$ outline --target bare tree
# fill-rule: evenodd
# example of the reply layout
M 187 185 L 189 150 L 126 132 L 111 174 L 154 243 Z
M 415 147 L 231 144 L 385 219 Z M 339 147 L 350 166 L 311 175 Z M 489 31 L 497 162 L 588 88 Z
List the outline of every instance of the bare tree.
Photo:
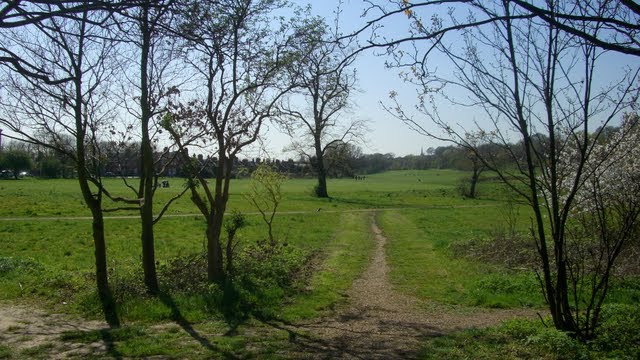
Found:
M 350 99 L 355 89 L 357 79 L 354 67 L 355 56 L 349 57 L 348 46 L 332 39 L 331 31 L 321 19 L 314 20 L 301 26 L 299 31 L 309 33 L 301 44 L 302 59 L 292 64 L 290 71 L 296 86 L 294 94 L 281 104 L 283 116 L 280 122 L 284 128 L 294 140 L 291 146 L 292 149 L 306 156 L 316 170 L 318 183 L 315 189 L 316 196 L 323 198 L 329 197 L 327 186 L 327 171 L 324 158 L 327 151 L 341 144 L 353 142 L 361 138 L 366 130 L 365 123 L 361 120 L 348 120 L 344 118 L 351 104 Z
M 290 90 L 283 67 L 294 58 L 288 46 L 296 35 L 289 32 L 286 23 L 276 30 L 271 14 L 276 10 L 285 6 L 288 2 L 271 0 L 241 1 L 224 0 L 216 3 L 186 2 L 180 32 L 185 38 L 184 57 L 189 64 L 189 69 L 195 74 L 196 90 L 192 100 L 183 106 L 177 106 L 172 115 L 165 119 L 164 125 L 179 145 L 183 157 L 188 160 L 188 147 L 197 143 L 215 149 L 214 165 L 216 178 L 212 187 L 197 167 L 192 167 L 191 197 L 206 221 L 207 252 L 208 256 L 208 277 L 210 281 L 221 283 L 225 280 L 224 259 L 220 237 L 227 205 L 233 164 L 239 153 L 257 140 L 264 122 L 277 114 L 276 104 L 281 97 Z
M 133 0 L 115 1 L 78 1 L 56 0 L 41 1 L 33 0 L 21 0 L 19 1 L 3 1 L 0 7 L 0 33 L 20 28 L 41 24 L 54 19 L 61 21 L 65 19 L 80 19 L 85 12 L 104 11 L 110 14 L 137 6 L 138 1 Z M 33 63 L 23 57 L 10 46 L 0 41 L 0 64 L 8 67 L 24 76 L 33 78 L 49 84 L 63 83 L 72 80 L 68 77 L 56 78 L 48 68 L 42 68 L 40 64 Z M 100 22 L 104 22 L 106 18 L 96 19 L 88 19 L 84 20 L 96 25 Z
M 592 172 L 587 165 L 603 130 L 589 134 L 596 124 L 605 129 L 635 97 L 631 90 L 637 78 L 638 70 L 628 71 L 622 79 L 597 90 L 594 84 L 603 52 L 592 43 L 565 31 L 551 22 L 542 22 L 508 1 L 476 7 L 480 16 L 495 19 L 485 27 L 468 28 L 450 44 L 444 36 L 430 37 L 438 27 L 426 29 L 418 13 L 414 11 L 407 13 L 412 25 L 411 37 L 420 38 L 420 34 L 433 41 L 425 43 L 414 42 L 407 52 L 393 51 L 395 65 L 409 68 L 407 80 L 414 81 L 419 87 L 417 111 L 437 125 L 438 131 L 424 124 L 402 106 L 397 94 L 393 94 L 391 108 L 398 117 L 422 134 L 456 143 L 471 150 L 512 189 L 528 202 L 534 214 L 531 232 L 536 241 L 540 262 L 540 281 L 555 327 L 585 340 L 592 336 L 601 302 L 583 303 L 573 280 L 570 255 L 575 249 L 568 241 L 568 230 L 577 196 Z M 467 125 L 455 124 L 439 115 L 436 97 L 439 93 L 449 104 L 479 108 L 484 111 L 490 126 L 480 126 L 478 133 L 490 144 L 501 147 L 516 166 L 513 170 L 501 167 L 494 157 L 485 155 L 465 137 Z M 444 54 L 453 68 L 451 75 L 442 76 L 429 67 L 428 54 L 434 50 Z M 596 20 L 582 23 L 581 32 L 594 32 L 599 30 Z M 566 12 L 565 4 L 553 3 L 545 9 L 552 14 Z M 561 164 L 571 151 L 574 166 L 572 172 Z M 602 299 L 606 296 L 606 289 L 592 288 L 591 296 Z M 451 96 L 451 88 L 462 89 L 467 96 Z M 592 317 L 583 322 L 584 315 Z M 608 265 L 613 266 L 615 255 Z
M 534 1 L 512 0 L 511 2 L 525 11 L 561 30 L 575 36 L 579 37 L 600 48 L 636 56 L 640 56 L 640 26 L 637 21 L 640 14 L 640 5 L 632 0 L 612 0 L 583 1 L 575 0 L 569 1 L 557 12 Z
M 251 181 L 249 190 L 245 197 L 259 212 L 268 229 L 269 240 L 271 245 L 275 247 L 276 241 L 273 234 L 273 224 L 276 213 L 282 199 L 281 185 L 286 180 L 286 176 L 279 173 L 266 164 L 260 164 L 254 171 L 251 176 Z
M 139 201 L 141 225 L 142 264 L 145 284 L 149 293 L 157 293 L 159 289 L 156 270 L 154 225 L 161 219 L 172 203 L 189 189 L 185 187 L 182 191 L 177 193 L 154 214 L 154 196 L 158 186 L 158 178 L 164 171 L 163 165 L 170 164 L 177 154 L 169 155 L 170 146 L 165 146 L 165 152 L 157 156 L 156 146 L 161 140 L 162 129 L 160 122 L 168 110 L 171 99 L 179 94 L 179 87 L 185 82 L 185 77 L 179 74 L 176 61 L 177 55 L 171 27 L 174 9 L 172 0 L 160 1 L 141 1 L 138 7 L 132 11 L 122 12 L 123 20 L 120 27 L 124 51 L 124 55 L 135 68 L 124 67 L 124 83 L 121 96 L 123 105 L 136 123 L 127 126 L 124 135 L 129 137 L 136 128 L 140 146 L 139 157 L 139 181 L 136 187 L 125 178 L 121 178 Z M 129 72 L 133 73 L 138 78 L 130 77 Z M 135 100 L 136 106 L 130 104 L 130 100 Z
M 65 82 L 52 82 L 45 79 L 18 71 L 6 74 L 7 81 L 2 91 L 0 123 L 6 126 L 23 141 L 49 148 L 73 160 L 83 198 L 92 215 L 92 225 L 95 255 L 95 270 L 98 293 L 104 307 L 106 317 L 111 325 L 119 325 L 108 284 L 106 246 L 103 216 L 103 201 L 105 193 L 101 177 L 103 158 L 99 144 L 101 133 L 114 116 L 112 99 L 108 96 L 110 83 L 115 71 L 112 63 L 115 44 L 110 35 L 103 27 L 97 25 L 110 17 L 110 13 L 84 10 L 72 18 L 49 17 L 44 20 L 7 32 L 6 43 L 11 45 L 11 52 L 40 69 L 47 69 L 47 73 L 57 79 L 69 79 Z M 42 11 L 55 12 L 57 8 L 42 6 Z

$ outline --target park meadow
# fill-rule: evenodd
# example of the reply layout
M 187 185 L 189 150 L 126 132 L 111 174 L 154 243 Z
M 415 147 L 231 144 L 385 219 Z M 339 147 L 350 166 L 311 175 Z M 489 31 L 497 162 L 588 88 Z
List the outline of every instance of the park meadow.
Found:
M 267 228 L 259 213 L 245 198 L 251 179 L 240 179 L 232 181 L 227 216 L 242 216 L 246 224 L 235 234 L 238 289 L 231 300 L 206 279 L 204 222 L 187 196 L 178 199 L 156 225 L 156 255 L 161 295 L 146 295 L 140 269 L 140 218 L 134 210 L 107 212 L 105 222 L 110 282 L 120 322 L 119 328 L 81 326 L 63 329 L 42 341 L 31 341 L 18 324 L 3 329 L 0 358 L 46 358 L 61 353 L 80 358 L 295 358 L 358 355 L 346 352 L 350 345 L 328 351 L 308 323 L 322 324 L 349 307 L 352 289 L 375 259 L 377 233 L 371 229 L 374 224 L 386 241 L 382 247 L 390 290 L 412 300 L 424 318 L 458 321 L 455 329 L 445 326 L 427 336 L 418 336 L 416 352 L 397 356 L 425 358 L 636 358 L 640 353 L 638 333 L 640 288 L 636 258 L 623 255 L 604 308 L 600 337 L 586 345 L 552 328 L 538 278 L 535 246 L 528 236 L 532 211 L 489 173 L 482 178 L 477 199 L 461 197 L 458 187 L 467 172 L 451 170 L 405 170 L 369 175 L 363 180 L 329 179 L 330 199 L 313 197 L 311 179 L 287 179 L 282 186 L 283 197 L 273 223 L 275 244 L 267 245 Z M 0 181 L 0 298 L 4 308 L 23 307 L 65 316 L 79 324 L 101 322 L 102 312 L 94 284 L 91 220 L 74 179 L 45 180 L 26 178 Z M 168 178 L 170 187 L 156 190 L 158 207 L 185 187 L 185 179 Z M 120 178 L 104 179 L 115 194 L 127 196 L 127 190 Z

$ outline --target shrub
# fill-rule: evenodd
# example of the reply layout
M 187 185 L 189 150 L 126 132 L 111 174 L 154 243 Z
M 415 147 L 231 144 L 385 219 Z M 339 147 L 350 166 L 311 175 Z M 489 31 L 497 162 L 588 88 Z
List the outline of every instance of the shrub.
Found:
M 206 292 L 208 288 L 207 277 L 207 261 L 205 253 L 188 255 L 176 257 L 158 266 L 158 276 L 161 286 L 165 289 L 171 292 L 177 292 L 189 294 L 194 294 Z
M 603 351 L 609 351 L 614 353 L 613 356 L 621 358 L 640 359 L 640 307 L 636 304 L 632 305 L 622 304 L 610 304 L 603 306 L 601 316 L 601 326 L 596 332 L 596 338 L 593 343 L 594 348 Z
M 301 273 L 308 258 L 302 251 L 280 243 L 273 244 L 265 239 L 243 249 L 237 259 L 237 265 L 232 277 L 228 279 L 223 290 L 214 286 L 209 289 L 210 301 L 218 302 L 218 306 L 226 313 L 238 317 L 243 317 L 250 314 L 261 317 L 274 317 L 289 293 L 296 290 L 301 281 Z
M 109 279 L 114 298 L 117 302 L 123 302 L 127 299 L 133 299 L 147 297 L 147 290 L 142 275 L 139 271 L 135 271 L 130 268 L 124 267 L 126 268 L 120 269 L 116 272 L 114 269 L 110 269 Z
M 546 353 L 555 354 L 558 359 L 588 359 L 589 355 L 587 350 L 583 344 L 569 336 L 566 332 L 560 331 L 554 328 L 541 328 L 537 333 L 528 337 L 526 343 L 531 346 L 534 346 Z

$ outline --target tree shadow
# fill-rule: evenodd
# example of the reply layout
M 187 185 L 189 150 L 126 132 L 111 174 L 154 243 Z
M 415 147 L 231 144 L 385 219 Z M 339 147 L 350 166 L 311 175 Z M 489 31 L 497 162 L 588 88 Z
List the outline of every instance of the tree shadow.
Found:
M 107 289 L 105 292 L 99 291 L 99 296 L 101 304 L 105 319 L 110 328 L 119 328 L 121 324 L 120 325 L 120 320 L 118 315 L 116 303 L 112 293 L 110 289 Z
M 280 320 L 274 320 L 258 319 L 264 324 L 273 328 L 287 333 L 294 357 L 298 355 L 303 358 L 328 359 L 342 358 L 363 359 L 416 359 L 420 357 L 420 348 L 398 347 L 398 340 L 408 336 L 413 336 L 420 341 L 445 335 L 434 327 L 426 326 L 422 324 L 400 321 L 391 323 L 380 321 L 380 327 L 386 330 L 373 334 L 366 330 L 351 329 L 341 321 L 355 321 L 366 316 L 366 314 L 350 314 L 347 319 L 342 319 L 339 324 L 332 325 L 322 321 L 305 324 L 296 324 Z M 314 334 L 317 330 L 335 334 L 327 339 Z M 404 330 L 400 332 L 396 332 L 400 328 Z
M 226 359 L 238 359 L 240 358 L 228 351 L 223 350 L 210 342 L 206 337 L 202 336 L 182 314 L 178 306 L 168 292 L 160 292 L 158 295 L 158 299 L 171 310 L 171 319 L 178 325 L 190 336 L 201 344 L 201 346 L 211 351 L 222 355 Z
M 109 289 L 105 292 L 99 291 L 99 296 L 105 319 L 110 328 L 100 330 L 100 336 L 102 341 L 105 345 L 107 353 L 116 359 L 122 359 L 122 354 L 117 349 L 111 331 L 114 329 L 120 328 L 121 325 L 117 310 L 116 303 L 111 290 Z
M 105 329 L 100 329 L 100 336 L 102 341 L 105 345 L 107 354 L 111 355 L 115 359 L 123 359 L 123 355 L 118 350 L 115 345 L 115 341 L 112 335 L 113 328 L 109 328 Z

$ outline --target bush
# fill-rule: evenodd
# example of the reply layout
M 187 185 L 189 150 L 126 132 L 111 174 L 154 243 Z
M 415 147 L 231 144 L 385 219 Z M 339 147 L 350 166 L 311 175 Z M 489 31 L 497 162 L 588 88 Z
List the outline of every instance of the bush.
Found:
M 219 288 L 210 288 L 210 295 L 214 301 L 218 301 L 224 311 L 242 317 L 250 314 L 261 317 L 273 317 L 277 315 L 279 309 L 289 293 L 296 290 L 302 282 L 301 274 L 308 257 L 301 251 L 280 243 L 272 244 L 264 240 L 247 247 L 237 257 L 234 275 L 227 281 L 222 296 Z
M 601 325 L 596 334 L 596 338 L 593 343 L 594 348 L 599 350 L 613 352 L 613 357 L 633 359 L 640 359 L 640 307 L 636 304 L 632 305 L 622 304 L 611 304 L 603 306 L 601 316 Z
M 206 292 L 208 288 L 207 273 L 207 261 L 205 253 L 200 253 L 172 258 L 168 262 L 158 266 L 158 276 L 161 286 L 165 289 L 171 292 L 190 294 L 194 294 Z
M 559 359 L 588 359 L 589 355 L 585 346 L 575 339 L 571 337 L 566 333 L 550 327 L 548 328 L 542 328 L 535 334 L 528 337 L 526 341 L 527 345 L 533 346 L 538 348 L 544 353 L 550 353 L 555 355 Z
M 142 275 L 138 270 L 134 271 L 132 268 L 127 267 L 120 269 L 116 273 L 115 269 L 110 269 L 109 279 L 110 285 L 112 289 L 114 300 L 121 303 L 128 299 L 132 299 L 143 298 L 148 296 L 147 290 Z

